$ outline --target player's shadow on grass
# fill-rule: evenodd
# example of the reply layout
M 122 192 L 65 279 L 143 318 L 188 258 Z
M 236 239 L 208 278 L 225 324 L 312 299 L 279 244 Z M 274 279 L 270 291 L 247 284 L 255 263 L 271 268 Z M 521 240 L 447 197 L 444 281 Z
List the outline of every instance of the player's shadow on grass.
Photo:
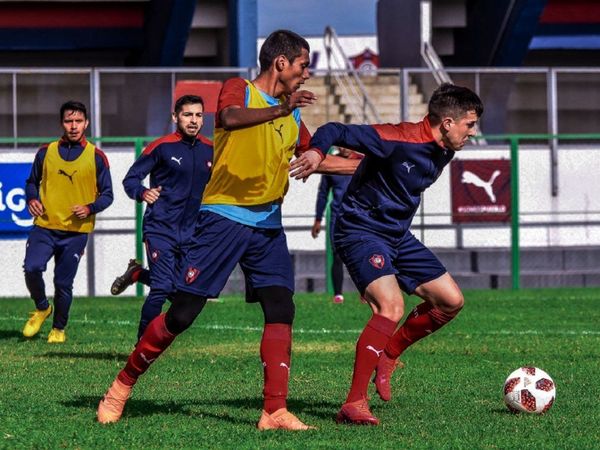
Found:
M 248 420 L 238 417 L 234 417 L 234 410 L 230 416 L 228 412 L 221 413 L 214 412 L 214 408 L 210 411 L 198 411 L 196 406 L 208 404 L 210 402 L 182 401 L 164 401 L 142 400 L 130 399 L 127 403 L 123 414 L 123 418 L 148 417 L 156 414 L 167 415 L 180 415 L 194 417 L 209 417 L 229 422 L 233 424 L 255 424 L 258 419 L 254 420 Z M 95 416 L 99 401 L 102 396 L 80 396 L 74 400 L 61 402 L 63 406 L 90 410 L 90 416 Z M 218 401 L 210 404 L 213 405 L 219 405 Z
M 319 400 L 319 401 L 292 398 L 287 401 L 288 409 L 296 414 L 302 415 L 306 414 L 315 417 L 326 419 L 332 417 L 339 409 L 341 402 Z M 198 401 L 197 404 L 214 405 L 220 405 L 228 407 L 232 410 L 243 409 L 262 410 L 263 398 L 255 397 L 257 398 L 231 399 L 216 399 L 208 401 Z
M 136 399 L 128 400 L 123 417 L 144 417 L 156 414 L 177 414 L 195 417 L 208 417 L 236 424 L 243 424 L 255 425 L 258 420 L 258 416 L 262 408 L 262 398 L 257 398 L 191 400 L 175 401 L 167 401 Z M 296 414 L 310 416 L 323 419 L 328 419 L 334 416 L 339 408 L 339 403 L 320 401 L 316 402 L 300 399 L 288 401 L 288 408 Z M 67 407 L 90 409 L 90 415 L 94 416 L 101 396 L 80 396 L 73 400 L 60 403 Z M 257 418 L 245 419 L 239 416 L 240 410 L 256 411 Z
M 28 338 L 24 338 L 22 332 L 17 330 L 0 330 L 0 340 L 6 340 L 16 338 L 20 338 L 24 341 L 28 340 L 26 339 Z
M 43 356 L 48 357 L 52 357 L 72 359 L 93 359 L 100 360 L 119 361 L 123 362 L 127 360 L 129 355 L 123 353 L 101 352 L 85 352 L 81 353 L 67 352 L 61 352 L 54 351 L 50 352 L 46 352 Z

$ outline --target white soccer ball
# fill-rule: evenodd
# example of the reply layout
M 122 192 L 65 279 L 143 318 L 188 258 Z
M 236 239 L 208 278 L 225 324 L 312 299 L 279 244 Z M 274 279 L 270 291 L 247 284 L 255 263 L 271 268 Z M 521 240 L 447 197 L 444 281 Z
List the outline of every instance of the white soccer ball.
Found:
M 521 367 L 510 374 L 504 384 L 504 400 L 508 408 L 513 412 L 522 412 L 542 414 L 549 410 L 553 404 L 556 394 L 556 389 L 555 384 L 551 377 L 541 369 L 534 367 Z

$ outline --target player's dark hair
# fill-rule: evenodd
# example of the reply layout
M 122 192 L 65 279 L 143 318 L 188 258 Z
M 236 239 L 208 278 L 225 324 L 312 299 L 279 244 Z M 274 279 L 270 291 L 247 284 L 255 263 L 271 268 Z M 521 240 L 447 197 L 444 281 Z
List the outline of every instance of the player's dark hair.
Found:
M 87 121 L 87 117 L 88 119 L 87 112 L 87 108 L 83 103 L 76 101 L 70 100 L 72 101 L 68 101 L 61 105 L 60 110 L 60 121 L 62 122 L 64 115 L 64 111 L 77 111 L 81 112 L 84 116 Z
M 463 116 L 470 111 L 474 111 L 479 118 L 483 113 L 483 103 L 477 94 L 465 87 L 457 86 L 449 83 L 445 83 L 435 90 L 430 99 L 428 107 L 430 122 L 435 124 L 440 123 L 444 117 L 450 117 L 457 119 Z
M 260 69 L 264 71 L 268 70 L 275 59 L 280 55 L 284 55 L 291 63 L 302 54 L 302 48 L 310 52 L 310 47 L 307 41 L 299 35 L 289 30 L 280 29 L 273 32 L 266 39 L 261 47 L 259 55 Z
M 203 100 L 200 96 L 194 95 L 183 95 L 176 100 L 174 107 L 174 111 L 177 115 L 181 111 L 184 105 L 189 104 L 201 104 L 204 109 L 204 104 Z

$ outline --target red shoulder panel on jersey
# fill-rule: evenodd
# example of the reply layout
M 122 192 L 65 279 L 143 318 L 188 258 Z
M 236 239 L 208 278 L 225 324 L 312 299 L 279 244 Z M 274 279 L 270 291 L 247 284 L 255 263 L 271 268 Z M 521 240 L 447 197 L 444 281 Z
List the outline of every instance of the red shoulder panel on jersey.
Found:
M 304 123 L 301 120 L 300 124 L 299 137 L 299 141 L 296 147 L 295 152 L 296 156 L 308 150 L 310 146 L 311 135 Z
M 204 144 L 205 144 L 212 147 L 213 146 L 213 142 L 202 134 L 198 134 L 197 137 L 198 140 Z
M 422 143 L 431 142 L 434 140 L 428 120 L 426 117 L 423 121 L 416 123 L 405 122 L 394 125 L 392 124 L 388 124 L 372 125 L 383 141 L 398 141 L 410 143 Z
M 106 168 L 110 168 L 108 159 L 103 151 L 97 147 L 95 147 L 95 154 L 101 157 L 102 161 L 103 161 Z
M 237 77 L 226 80 L 224 83 L 220 93 L 215 118 L 215 128 L 221 128 L 220 117 L 220 112 L 227 107 L 232 106 L 238 106 L 241 108 L 245 108 L 245 101 L 247 82 L 242 78 Z
M 50 144 L 43 144 L 38 150 L 36 153 L 40 153 L 39 152 L 47 150 L 47 149 Z
M 144 150 L 142 154 L 147 155 L 151 153 L 155 148 L 161 144 L 166 143 L 172 143 L 180 141 L 182 137 L 176 133 L 171 133 L 171 134 L 161 137 L 150 143 Z

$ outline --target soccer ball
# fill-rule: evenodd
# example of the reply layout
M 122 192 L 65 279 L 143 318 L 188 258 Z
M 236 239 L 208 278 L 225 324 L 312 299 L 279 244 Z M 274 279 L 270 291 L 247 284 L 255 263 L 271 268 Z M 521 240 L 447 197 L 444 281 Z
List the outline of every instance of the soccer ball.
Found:
M 554 401 L 556 394 L 556 389 L 555 384 L 551 377 L 544 371 L 535 367 L 521 367 L 510 374 L 504 384 L 504 400 L 508 408 L 515 413 L 522 412 L 542 414 L 550 409 Z

